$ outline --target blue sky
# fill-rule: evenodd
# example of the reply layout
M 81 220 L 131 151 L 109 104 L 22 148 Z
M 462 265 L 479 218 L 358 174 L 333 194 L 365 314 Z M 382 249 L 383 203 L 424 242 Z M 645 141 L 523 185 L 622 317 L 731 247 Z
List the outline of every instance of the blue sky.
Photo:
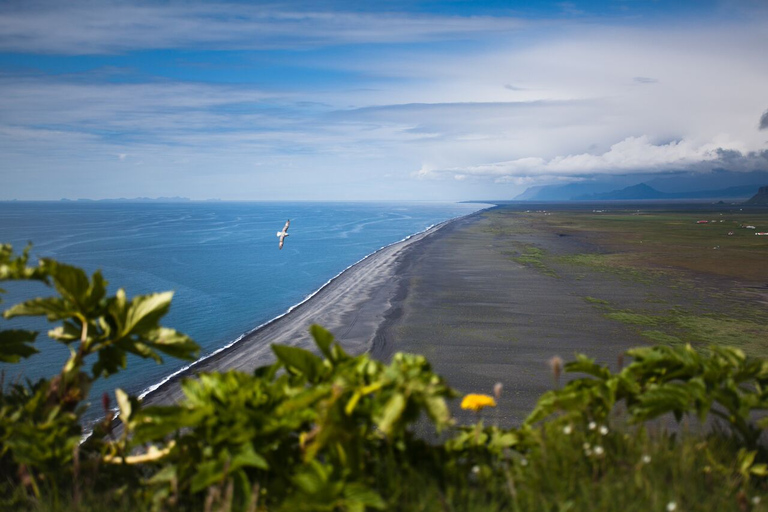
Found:
M 450 200 L 510 198 L 533 185 L 568 183 L 613 174 L 707 173 L 716 168 L 743 171 L 768 169 L 768 130 L 759 128 L 761 116 L 768 108 L 768 10 L 763 0 L 660 1 L 620 0 L 553 2 L 527 1 L 346 2 L 81 2 L 0 1 L 0 200 L 177 196 L 239 200 L 397 199 Z

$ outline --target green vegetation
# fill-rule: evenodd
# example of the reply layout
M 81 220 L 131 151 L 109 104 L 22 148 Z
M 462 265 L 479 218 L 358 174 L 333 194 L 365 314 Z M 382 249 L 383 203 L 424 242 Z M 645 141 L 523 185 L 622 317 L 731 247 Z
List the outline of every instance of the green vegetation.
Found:
M 516 252 L 512 259 L 518 263 L 535 268 L 543 274 L 553 277 L 558 277 L 556 272 L 545 264 L 543 260 L 547 252 L 542 249 L 529 244 L 518 244 L 522 246 L 521 252 Z
M 763 283 L 768 282 L 768 268 L 765 264 L 768 253 L 768 240 L 764 237 L 753 236 L 755 232 L 768 230 L 768 214 L 752 211 L 678 211 L 650 210 L 641 212 L 616 210 L 609 213 L 595 213 L 589 210 L 552 211 L 551 215 L 530 217 L 530 221 L 537 229 L 549 232 L 573 234 L 578 233 L 593 244 L 601 247 L 606 254 L 577 254 L 564 256 L 564 262 L 592 266 L 598 269 L 615 271 L 621 269 L 631 272 L 639 269 L 666 272 L 673 269 Z M 699 224 L 698 220 L 707 220 L 707 224 Z M 749 229 L 745 227 L 754 225 L 756 229 Z
M 458 396 L 421 356 L 397 353 L 388 365 L 364 355 L 351 357 L 319 326 L 311 328 L 318 354 L 294 347 L 273 346 L 277 361 L 248 374 L 235 371 L 203 374 L 183 382 L 185 400 L 174 406 L 148 407 L 118 389 L 119 429 L 106 394 L 102 401 L 106 416 L 84 442 L 81 420 L 90 383 L 125 368 L 127 352 L 160 361 L 160 354 L 193 358 L 198 348 L 187 336 L 159 325 L 172 299 L 168 293 L 127 298 L 122 290 L 108 297 L 105 282 L 98 272 L 89 278 L 83 271 L 48 259 L 30 267 L 27 252 L 16 256 L 7 244 L 0 247 L 0 280 L 36 280 L 50 285 L 57 295 L 9 307 L 3 316 L 41 315 L 56 325 L 47 335 L 72 349 L 59 375 L 49 380 L 4 386 L 0 395 L 0 508 L 12 510 L 203 510 L 208 511 L 319 510 L 457 510 L 762 510 L 768 486 L 768 454 L 759 441 L 768 420 L 753 421 L 755 414 L 768 409 L 768 360 L 746 356 L 740 349 L 719 347 L 695 351 L 690 345 L 647 347 L 628 352 L 633 362 L 616 373 L 581 355 L 563 370 L 584 375 L 543 395 L 523 426 L 506 429 L 486 425 L 482 410 L 495 404 L 490 396 L 465 397 L 464 407 L 478 411 L 476 424 L 456 425 L 447 403 Z M 0 330 L 0 360 L 12 363 L 35 355 L 35 331 Z M 720 430 L 687 431 L 684 425 L 691 419 L 704 422 L 713 417 L 720 421 Z M 683 424 L 677 434 L 657 429 L 658 419 L 671 415 Z M 556 363 L 552 369 L 557 380 L 562 369 Z
M 605 316 L 610 319 L 633 325 L 650 326 L 658 325 L 659 321 L 656 317 L 623 311 L 608 313 Z
M 655 327 L 651 330 L 643 330 L 639 333 L 655 343 L 668 344 L 691 343 L 708 345 L 737 346 L 749 353 L 757 355 L 765 352 L 764 342 L 768 337 L 768 320 L 762 312 L 743 311 L 744 317 L 735 318 L 720 314 L 695 314 L 681 308 L 676 308 L 661 312 L 638 313 L 626 310 L 617 311 L 609 307 L 605 301 L 600 302 L 587 298 L 587 301 L 603 308 L 605 317 L 626 324 L 641 327 Z
M 597 271 L 610 273 L 623 280 L 650 285 L 660 278 L 665 276 L 670 272 L 654 268 L 647 268 L 635 260 L 636 256 L 631 254 L 610 254 L 578 253 L 557 256 L 555 260 L 558 264 L 581 266 Z

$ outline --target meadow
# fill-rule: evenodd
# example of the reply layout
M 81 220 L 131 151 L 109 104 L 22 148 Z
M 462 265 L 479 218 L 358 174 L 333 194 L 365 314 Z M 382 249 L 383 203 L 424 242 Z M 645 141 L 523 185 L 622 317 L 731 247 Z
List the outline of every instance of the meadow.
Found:
M 768 229 L 768 212 L 761 210 L 742 211 L 737 207 L 709 209 L 703 206 L 693 209 L 658 205 L 644 209 L 613 209 L 547 205 L 538 211 L 516 207 L 506 207 L 489 213 L 496 236 L 511 240 L 508 252 L 511 259 L 557 279 L 584 282 L 586 290 L 608 275 L 636 287 L 638 293 L 630 300 L 623 296 L 584 294 L 583 299 L 603 313 L 606 318 L 632 326 L 649 342 L 665 344 L 719 344 L 737 346 L 754 355 L 768 355 L 768 270 L 768 236 L 755 235 Z

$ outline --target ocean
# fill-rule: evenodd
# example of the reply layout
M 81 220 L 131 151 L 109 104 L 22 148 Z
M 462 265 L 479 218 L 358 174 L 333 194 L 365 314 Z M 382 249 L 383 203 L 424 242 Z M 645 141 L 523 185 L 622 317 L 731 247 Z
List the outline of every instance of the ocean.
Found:
M 172 307 L 162 324 L 190 335 L 201 347 L 201 356 L 208 355 L 297 304 L 351 265 L 377 250 L 448 219 L 463 216 L 488 206 L 483 204 L 437 203 L 180 202 L 172 203 L 50 202 L 0 202 L 0 243 L 11 243 L 18 252 L 29 242 L 33 243 L 32 256 L 50 257 L 85 269 L 90 273 L 100 268 L 109 283 L 108 293 L 112 295 L 122 286 L 130 296 L 168 290 L 175 291 Z M 19 364 L 1 366 L 7 379 L 49 377 L 58 373 L 69 354 L 67 348 L 44 335 L 52 326 L 44 321 L 26 319 L 0 320 L 0 329 L 25 327 L 42 331 L 35 345 L 42 352 Z M 118 387 L 136 395 L 189 363 L 166 357 L 164 365 L 132 356 L 125 371 L 95 383 L 91 397 Z M 5 290 L 3 308 L 30 297 L 52 295 L 45 286 L 34 283 L 2 283 Z M 284 248 L 279 251 L 277 233 L 288 219 L 292 220 Z

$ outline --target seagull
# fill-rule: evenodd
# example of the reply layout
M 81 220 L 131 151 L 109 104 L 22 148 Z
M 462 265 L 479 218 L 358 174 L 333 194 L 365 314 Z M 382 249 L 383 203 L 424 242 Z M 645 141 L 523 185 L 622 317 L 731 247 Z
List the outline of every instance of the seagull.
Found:
M 285 237 L 289 236 L 287 232 L 288 229 L 290 225 L 290 220 L 288 220 L 285 225 L 282 231 L 277 232 L 277 236 L 279 239 L 279 249 L 283 249 L 284 241 Z

